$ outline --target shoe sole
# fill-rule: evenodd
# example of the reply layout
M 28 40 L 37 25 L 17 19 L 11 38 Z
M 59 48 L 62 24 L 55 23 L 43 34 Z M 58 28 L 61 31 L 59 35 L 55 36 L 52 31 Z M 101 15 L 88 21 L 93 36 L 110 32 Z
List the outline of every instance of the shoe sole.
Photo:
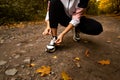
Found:
M 73 40 L 77 42 L 78 41 L 80 41 L 80 38 L 77 38 L 73 37 Z

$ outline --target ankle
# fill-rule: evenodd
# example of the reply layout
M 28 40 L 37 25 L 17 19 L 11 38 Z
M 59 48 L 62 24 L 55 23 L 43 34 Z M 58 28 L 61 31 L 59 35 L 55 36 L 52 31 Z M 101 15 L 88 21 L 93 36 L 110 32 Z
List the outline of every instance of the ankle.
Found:
M 51 37 L 57 39 L 57 36 L 53 36 Z

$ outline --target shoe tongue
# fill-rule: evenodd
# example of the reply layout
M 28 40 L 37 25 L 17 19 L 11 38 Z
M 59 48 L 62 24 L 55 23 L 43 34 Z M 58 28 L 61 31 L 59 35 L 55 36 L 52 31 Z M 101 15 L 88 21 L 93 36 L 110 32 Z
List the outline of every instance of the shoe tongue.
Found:
M 52 39 L 55 39 L 53 38 L 57 39 L 57 36 L 53 36 Z
M 51 39 L 50 45 L 54 45 L 54 43 Z

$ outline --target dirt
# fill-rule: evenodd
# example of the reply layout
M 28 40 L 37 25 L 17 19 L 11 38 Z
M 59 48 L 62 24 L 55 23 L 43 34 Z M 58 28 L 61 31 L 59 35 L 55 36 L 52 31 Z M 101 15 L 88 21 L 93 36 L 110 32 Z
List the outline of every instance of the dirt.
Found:
M 89 17 L 93 18 L 102 23 L 104 31 L 99 35 L 95 36 L 91 35 L 87 35 L 80 32 L 81 40 L 78 42 L 73 41 L 72 36 L 72 31 L 71 31 L 65 36 L 62 44 L 58 47 L 57 51 L 53 53 L 49 53 L 45 52 L 45 46 L 49 43 L 51 36 L 43 36 L 42 33 L 45 28 L 46 25 L 43 20 L 43 22 L 29 22 L 17 24 L 20 26 L 15 25 L 7 26 L 1 26 L 0 29 L 0 61 L 6 61 L 6 63 L 2 65 L 0 65 L 0 80 L 62 80 L 62 78 L 61 74 L 63 71 L 67 73 L 73 80 L 119 80 L 120 76 L 120 17 L 108 15 L 103 15 L 99 16 L 91 16 Z M 51 68 L 51 74 L 41 77 L 40 74 L 36 73 L 36 70 L 42 66 L 50 66 Z M 5 74 L 6 70 L 13 69 L 14 67 L 17 71 L 18 72 L 13 75 L 9 75 Z M 110 60 L 110 64 L 102 65 L 97 62 L 101 60 Z M 80 59 L 77 64 L 77 66 L 75 61 L 74 61 L 76 57 Z M 59 32 L 57 33 L 59 33 L 65 28 L 60 26 L 59 28 Z M 86 50 L 90 51 L 89 52 L 89 56 L 85 55 Z M 36 65 L 34 66 L 29 66 L 31 63 Z M 25 62 L 26 58 L 28 60 Z

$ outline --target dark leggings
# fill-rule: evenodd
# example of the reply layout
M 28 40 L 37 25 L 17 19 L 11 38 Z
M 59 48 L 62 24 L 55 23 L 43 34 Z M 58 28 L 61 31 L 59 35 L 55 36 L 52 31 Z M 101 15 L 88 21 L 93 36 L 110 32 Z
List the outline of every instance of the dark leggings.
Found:
M 49 15 L 50 27 L 53 28 L 57 28 L 59 23 L 63 26 L 67 27 L 67 26 L 71 20 L 71 18 L 67 16 L 64 10 L 64 7 L 60 0 L 51 0 L 50 5 L 49 11 Z M 87 18 L 84 16 L 82 18 L 81 16 L 80 22 L 76 27 L 79 31 L 80 29 L 80 32 L 87 34 L 93 35 L 97 35 L 101 33 L 103 30 L 102 25 L 97 21 L 93 19 Z

